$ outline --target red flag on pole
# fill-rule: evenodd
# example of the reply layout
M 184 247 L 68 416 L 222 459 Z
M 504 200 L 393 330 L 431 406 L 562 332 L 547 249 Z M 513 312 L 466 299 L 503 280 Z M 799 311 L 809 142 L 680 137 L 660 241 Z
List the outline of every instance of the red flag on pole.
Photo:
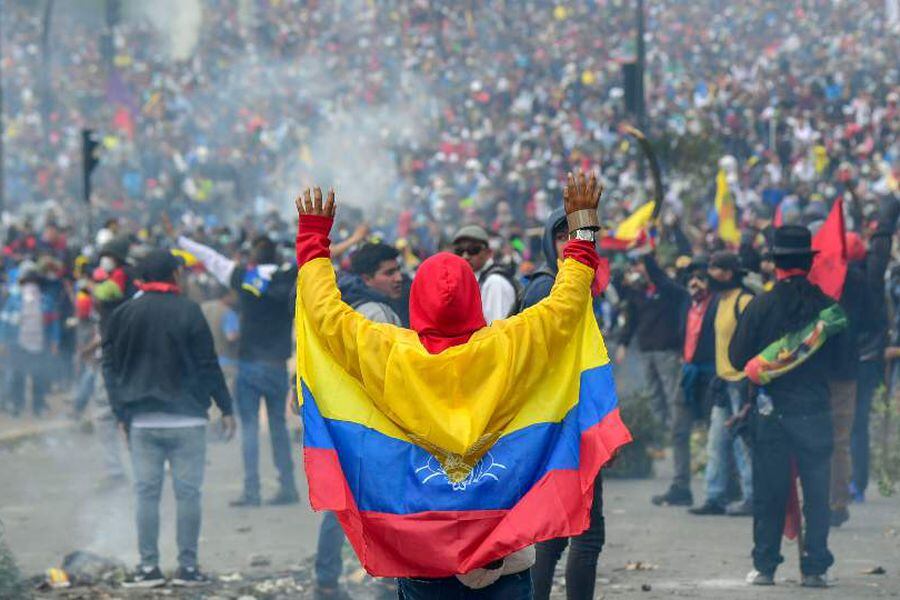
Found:
M 839 197 L 835 202 L 828 217 L 820 229 L 812 239 L 812 249 L 820 251 L 814 258 L 813 263 L 809 276 L 809 280 L 820 287 L 825 294 L 837 301 L 841 296 L 847 272 L 847 253 L 843 212 L 843 200 Z

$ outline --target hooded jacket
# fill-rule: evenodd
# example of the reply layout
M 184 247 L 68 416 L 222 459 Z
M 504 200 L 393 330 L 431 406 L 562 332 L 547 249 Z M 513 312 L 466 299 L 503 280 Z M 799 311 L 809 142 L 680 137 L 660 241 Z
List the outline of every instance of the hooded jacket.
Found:
M 343 274 L 338 278 L 338 285 L 343 301 L 365 316 L 370 320 L 398 325 L 404 324 L 394 309 L 392 300 L 364 283 L 361 277 L 353 273 Z
M 558 269 L 558 258 L 554 232 L 560 225 L 566 221 L 565 209 L 561 207 L 556 209 L 551 213 L 546 222 L 541 242 L 545 263 L 533 274 L 526 287 L 523 300 L 524 308 L 532 306 L 548 296 L 555 280 Z
M 554 232 L 565 223 L 567 218 L 564 208 L 560 207 L 554 210 L 546 221 L 541 243 L 545 262 L 529 279 L 523 295 L 522 310 L 533 306 L 548 296 L 553 286 L 559 269 L 560 259 L 557 253 L 555 236 Z M 600 294 L 604 291 L 610 280 L 608 261 L 600 257 L 594 283 L 592 287 L 593 299 L 593 310 L 598 324 L 603 324 L 601 300 Z

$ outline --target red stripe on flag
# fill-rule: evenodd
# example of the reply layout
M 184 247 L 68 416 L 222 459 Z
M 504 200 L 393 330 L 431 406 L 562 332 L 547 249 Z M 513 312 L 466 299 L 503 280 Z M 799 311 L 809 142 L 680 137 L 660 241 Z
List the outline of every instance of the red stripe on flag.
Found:
M 594 481 L 600 468 L 611 459 L 618 448 L 632 440 L 616 408 L 594 426 L 582 433 L 580 446 L 581 460 L 578 470 L 571 469 L 551 471 L 539 480 L 510 510 L 440 511 L 409 514 L 390 514 L 359 510 L 344 476 L 335 450 L 304 448 L 304 462 L 310 485 L 310 499 L 314 510 L 334 510 L 363 566 L 371 575 L 379 577 L 446 577 L 470 571 L 542 540 L 578 535 L 588 527 Z

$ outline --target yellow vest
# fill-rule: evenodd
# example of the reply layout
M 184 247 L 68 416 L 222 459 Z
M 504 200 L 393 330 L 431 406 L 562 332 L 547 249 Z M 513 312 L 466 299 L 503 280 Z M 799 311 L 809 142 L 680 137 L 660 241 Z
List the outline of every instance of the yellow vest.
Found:
M 737 325 L 736 314 L 740 315 L 752 299 L 751 295 L 739 287 L 720 294 L 714 325 L 716 350 L 716 372 L 719 377 L 727 381 L 739 381 L 745 378 L 744 373 L 735 369 L 728 358 L 728 349 Z M 735 304 L 740 296 L 740 304 L 735 311 Z

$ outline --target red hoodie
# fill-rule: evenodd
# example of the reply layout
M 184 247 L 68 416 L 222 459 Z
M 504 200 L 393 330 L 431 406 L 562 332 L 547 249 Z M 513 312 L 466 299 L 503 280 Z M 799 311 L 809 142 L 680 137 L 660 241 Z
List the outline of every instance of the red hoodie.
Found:
M 478 282 L 469 264 L 462 258 L 449 253 L 439 253 L 425 260 L 419 267 L 413 282 L 410 295 L 410 325 L 412 330 L 416 331 L 423 346 L 432 354 L 437 354 L 453 346 L 466 343 L 475 332 L 486 326 Z M 333 219 L 321 216 L 301 215 L 296 243 L 298 267 L 315 258 L 330 257 L 330 241 L 328 237 Z M 596 270 L 600 260 L 591 242 L 575 240 L 567 243 L 563 254 L 565 258 L 572 258 Z

